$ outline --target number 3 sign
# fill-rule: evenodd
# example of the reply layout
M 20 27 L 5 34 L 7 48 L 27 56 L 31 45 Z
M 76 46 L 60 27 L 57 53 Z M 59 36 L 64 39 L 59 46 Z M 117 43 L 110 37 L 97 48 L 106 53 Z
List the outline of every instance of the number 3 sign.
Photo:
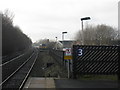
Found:
M 82 56 L 83 54 L 83 50 L 82 49 L 78 49 L 78 56 Z

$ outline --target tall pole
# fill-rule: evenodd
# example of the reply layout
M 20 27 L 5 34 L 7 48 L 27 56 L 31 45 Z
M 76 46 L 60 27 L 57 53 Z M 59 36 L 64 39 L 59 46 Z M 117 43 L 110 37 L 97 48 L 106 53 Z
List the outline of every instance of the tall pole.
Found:
M 66 67 L 66 61 L 67 61 L 67 65 L 68 73 L 68 79 L 70 76 L 70 70 L 69 65 L 70 67 L 69 62 L 69 60 L 67 60 L 65 61 L 64 59 L 64 64 Z M 63 50 L 65 48 L 64 45 L 64 34 L 68 32 L 62 32 L 62 38 Z
M 83 25 L 83 20 L 89 20 L 91 18 L 89 17 L 83 17 L 85 18 L 81 18 L 82 31 L 82 45 L 84 45 L 84 38 Z
M 56 44 L 55 47 L 57 51 L 57 37 L 55 37 L 56 39 Z
M 118 43 L 120 39 L 120 0 L 118 3 Z M 118 73 L 118 89 L 120 90 L 120 60 L 118 60 L 118 68 L 119 66 Z M 118 48 L 119 52 L 118 50 L 119 54 L 119 59 L 120 57 L 120 48 L 119 46 Z M 117 44 L 120 46 L 119 43 Z
M 68 75 L 68 78 L 70 78 L 70 60 L 66 60 L 67 62 Z M 64 34 L 68 32 L 62 32 L 62 36 L 63 46 L 64 49 Z M 65 64 L 66 67 L 66 62 L 64 62 Z
M 70 78 L 70 60 L 66 60 L 68 61 L 68 78 Z
M 64 39 L 64 33 L 62 33 L 62 42 Z
M 84 45 L 84 37 L 83 26 L 83 20 L 81 20 L 82 30 L 82 45 Z
M 63 49 L 64 47 L 64 34 L 68 32 L 62 32 L 62 39 Z
M 64 33 L 62 31 L 62 39 L 63 49 L 64 47 Z

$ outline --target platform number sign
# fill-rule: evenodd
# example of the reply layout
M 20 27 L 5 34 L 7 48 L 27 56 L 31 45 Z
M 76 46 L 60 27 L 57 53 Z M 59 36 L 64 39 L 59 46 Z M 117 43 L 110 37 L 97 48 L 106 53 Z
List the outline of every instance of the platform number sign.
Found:
M 83 54 L 83 50 L 82 49 L 78 49 L 78 56 L 82 56 Z

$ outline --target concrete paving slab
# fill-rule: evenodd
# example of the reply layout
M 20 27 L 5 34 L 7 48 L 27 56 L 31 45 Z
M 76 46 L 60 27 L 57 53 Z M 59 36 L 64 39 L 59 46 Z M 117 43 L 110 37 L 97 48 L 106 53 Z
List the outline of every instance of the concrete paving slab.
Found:
M 28 78 L 28 79 L 24 87 L 25 88 L 55 88 L 55 85 L 54 78 L 43 78 L 45 77 L 41 78 L 35 77 L 32 77 Z
M 118 86 L 118 82 L 116 81 L 105 81 L 93 80 L 95 81 L 89 80 L 82 80 L 68 79 L 55 79 L 55 84 L 56 88 L 116 88 L 117 90 Z
M 31 84 L 30 83 L 29 88 L 45 88 L 47 86 L 44 84 Z

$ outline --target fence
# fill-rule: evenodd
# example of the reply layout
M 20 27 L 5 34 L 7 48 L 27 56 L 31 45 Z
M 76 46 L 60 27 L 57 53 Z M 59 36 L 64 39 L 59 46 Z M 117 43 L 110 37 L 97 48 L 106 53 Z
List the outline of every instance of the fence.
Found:
M 75 78 L 77 76 L 75 75 L 82 74 L 97 74 L 95 75 L 101 74 L 106 75 L 111 74 L 109 75 L 113 74 L 117 74 L 119 77 L 120 79 L 120 65 L 119 67 L 120 63 L 120 59 L 119 61 L 120 55 L 120 47 L 118 46 L 86 46 L 74 45 L 73 48 L 73 74 Z
M 68 61 L 64 60 L 64 51 L 58 50 L 50 50 L 49 54 L 50 52 L 50 54 L 57 63 L 56 63 L 59 67 L 58 73 L 60 77 L 65 78 L 67 77 L 67 67 L 66 69 L 67 62 Z
M 64 52 L 60 50 L 50 50 L 50 54 L 56 61 L 58 63 L 61 65 L 65 64 L 64 63 Z

